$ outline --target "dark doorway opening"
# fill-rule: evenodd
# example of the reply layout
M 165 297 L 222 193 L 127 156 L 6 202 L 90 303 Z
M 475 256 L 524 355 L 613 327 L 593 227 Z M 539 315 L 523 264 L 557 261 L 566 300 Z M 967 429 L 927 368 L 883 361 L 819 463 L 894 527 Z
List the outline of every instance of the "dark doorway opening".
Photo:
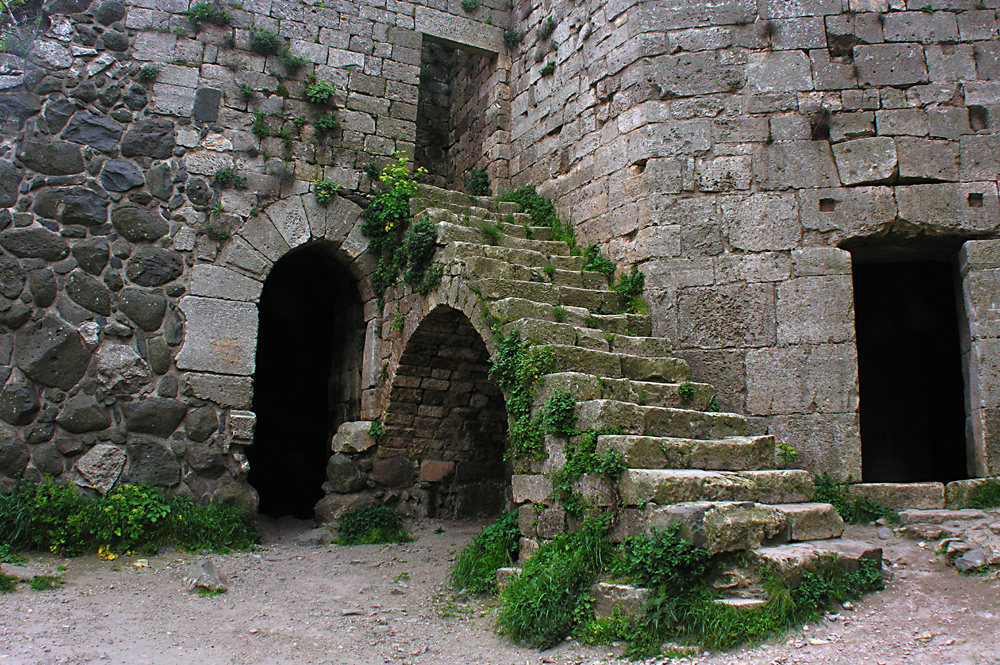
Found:
M 356 282 L 323 245 L 307 245 L 286 254 L 274 266 L 265 283 L 259 304 L 259 324 L 253 406 L 257 419 L 253 445 L 246 450 L 250 468 L 248 481 L 260 494 L 260 512 L 273 517 L 289 515 L 304 519 L 312 517 L 314 504 L 324 496 L 325 466 L 329 457 L 331 436 L 342 422 L 356 419 L 360 410 L 360 365 L 364 336 L 362 308 Z
M 410 338 L 400 359 L 390 395 L 390 402 L 384 420 L 386 433 L 380 441 L 378 456 L 382 458 L 400 458 L 419 470 L 418 482 L 409 489 L 417 514 L 441 518 L 462 518 L 495 515 L 509 505 L 511 469 L 503 460 L 507 434 L 507 414 L 502 391 L 489 379 L 490 355 L 482 339 L 469 320 L 461 311 L 442 305 L 428 314 Z
M 956 260 L 926 260 L 891 262 L 859 262 L 856 254 L 853 274 L 860 391 L 860 424 L 862 448 L 862 475 L 865 482 L 910 482 L 933 481 L 947 482 L 968 477 L 966 462 L 964 382 L 962 370 Z

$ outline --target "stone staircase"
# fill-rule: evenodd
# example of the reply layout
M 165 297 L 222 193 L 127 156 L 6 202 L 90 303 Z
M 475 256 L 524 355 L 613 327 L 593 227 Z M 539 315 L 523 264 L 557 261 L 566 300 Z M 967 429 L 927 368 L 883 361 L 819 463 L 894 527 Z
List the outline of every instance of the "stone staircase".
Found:
M 550 228 L 530 226 L 531 217 L 517 212 L 518 206 L 423 185 L 410 205 L 415 219 L 427 218 L 436 224 L 440 247 L 437 259 L 445 265 L 445 274 L 459 277 L 480 293 L 491 315 L 501 322 L 503 331 L 517 330 L 522 338 L 551 346 L 556 369 L 536 384 L 535 409 L 540 408 L 555 391 L 569 390 L 577 400 L 578 430 L 614 429 L 623 433 L 598 437 L 598 452 L 618 451 L 628 467 L 609 491 L 617 514 L 616 539 L 678 523 L 684 536 L 715 553 L 747 551 L 748 570 L 723 571 L 717 583 L 726 601 L 737 607 L 756 604 L 752 572 L 765 566 L 795 585 L 804 571 L 833 561 L 846 569 L 857 568 L 862 557 L 881 561 L 881 549 L 840 538 L 845 525 L 829 504 L 812 503 L 813 479 L 807 471 L 779 468 L 774 437 L 747 435 L 747 420 L 739 414 L 708 411 L 716 393 L 710 385 L 692 382 L 686 361 L 673 357 L 670 340 L 652 337 L 649 316 L 619 313 L 622 304 L 602 273 L 584 271 L 585 258 L 572 255 L 568 243 L 552 241 Z M 551 451 L 549 461 L 527 465 L 513 480 L 515 501 L 533 513 L 559 511 L 544 473 L 552 472 L 559 456 Z M 629 607 L 641 591 L 603 582 L 597 589 L 598 607 Z M 522 518 L 522 556 L 531 551 L 537 538 L 553 537 L 554 533 L 530 533 Z

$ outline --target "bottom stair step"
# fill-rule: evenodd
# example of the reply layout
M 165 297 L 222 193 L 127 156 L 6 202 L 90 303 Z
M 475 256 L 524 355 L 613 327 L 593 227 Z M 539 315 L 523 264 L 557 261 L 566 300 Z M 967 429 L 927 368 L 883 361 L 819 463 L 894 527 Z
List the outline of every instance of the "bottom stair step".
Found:
M 813 495 L 813 480 L 809 472 L 798 470 L 776 470 L 729 472 L 690 470 L 669 470 L 625 469 L 619 480 L 619 490 L 623 504 L 627 506 L 643 506 L 651 501 L 660 505 L 691 501 L 754 501 L 762 503 L 797 503 L 810 501 Z
M 797 587 L 806 572 L 811 572 L 835 563 L 843 572 L 854 572 L 860 569 L 862 560 L 877 561 L 881 567 L 882 555 L 881 547 L 857 541 L 842 539 L 810 541 L 755 549 L 748 554 L 751 563 L 767 568 L 778 577 L 793 587 Z
M 680 524 L 680 536 L 714 554 L 718 553 L 758 548 L 767 544 L 779 544 L 791 541 L 817 540 L 840 537 L 845 525 L 836 510 L 829 504 L 813 503 L 768 505 L 750 501 L 679 502 L 663 506 L 650 504 L 642 509 L 624 509 L 612 538 L 618 542 L 628 536 Z

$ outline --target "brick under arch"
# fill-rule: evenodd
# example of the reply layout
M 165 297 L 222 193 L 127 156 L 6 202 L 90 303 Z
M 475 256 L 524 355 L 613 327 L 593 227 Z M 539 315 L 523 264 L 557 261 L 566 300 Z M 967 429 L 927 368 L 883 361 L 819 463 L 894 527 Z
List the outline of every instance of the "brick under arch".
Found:
M 449 306 L 439 305 L 427 315 L 410 338 L 400 358 L 392 385 L 384 422 L 386 433 L 380 442 L 375 475 L 379 466 L 399 465 L 403 459 L 417 469 L 416 499 L 427 515 L 441 517 L 464 517 L 493 514 L 504 508 L 511 475 L 503 460 L 507 421 L 504 398 L 500 390 L 488 377 L 490 355 L 484 342 L 464 313 Z

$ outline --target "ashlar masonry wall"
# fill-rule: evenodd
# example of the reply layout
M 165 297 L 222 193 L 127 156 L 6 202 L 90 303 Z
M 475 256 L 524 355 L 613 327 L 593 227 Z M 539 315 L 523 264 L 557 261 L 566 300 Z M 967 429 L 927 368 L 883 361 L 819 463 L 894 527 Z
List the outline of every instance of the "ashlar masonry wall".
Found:
M 955 242 L 996 237 L 1000 216 L 996 189 L 1000 166 L 1000 81 L 996 0 L 927 2 L 893 0 L 736 0 L 722 2 L 625 0 L 610 2 L 520 4 L 514 19 L 526 37 L 511 70 L 511 182 L 538 182 L 576 224 L 581 241 L 599 243 L 617 262 L 642 265 L 656 333 L 671 338 L 696 375 L 715 382 L 723 408 L 748 414 L 756 431 L 771 433 L 802 451 L 798 461 L 809 469 L 860 478 L 857 374 L 850 247 L 851 242 L 947 238 Z M 1000 442 L 988 423 L 997 401 L 979 390 L 998 360 L 988 343 L 980 343 L 968 370 L 970 473 L 997 474 L 996 455 Z M 970 292 L 967 276 L 966 310 L 981 313 L 990 301 L 985 291 Z

